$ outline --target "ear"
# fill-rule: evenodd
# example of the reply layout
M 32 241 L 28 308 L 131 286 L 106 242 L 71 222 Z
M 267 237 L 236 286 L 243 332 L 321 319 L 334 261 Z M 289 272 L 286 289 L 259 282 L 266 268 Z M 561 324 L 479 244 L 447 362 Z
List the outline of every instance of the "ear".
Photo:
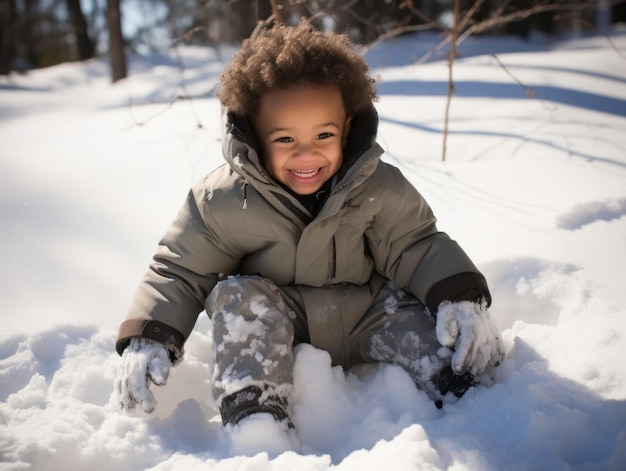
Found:
M 350 116 L 346 118 L 346 120 L 343 131 L 342 140 L 342 147 L 345 148 L 350 131 L 351 127 L 351 122 L 353 118 L 354 117 Z

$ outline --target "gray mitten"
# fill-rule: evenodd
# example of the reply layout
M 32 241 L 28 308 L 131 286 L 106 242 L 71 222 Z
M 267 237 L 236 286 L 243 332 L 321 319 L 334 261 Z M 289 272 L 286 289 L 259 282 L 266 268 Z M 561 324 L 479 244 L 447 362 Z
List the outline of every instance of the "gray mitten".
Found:
M 504 359 L 505 351 L 501 336 L 492 317 L 488 311 L 485 303 L 477 303 L 469 301 L 453 302 L 445 301 L 440 304 L 437 313 L 436 331 L 439 342 L 443 345 L 454 349 L 451 365 L 454 372 L 459 375 L 468 372 L 475 377 L 483 373 L 488 366 L 498 365 Z
M 138 404 L 147 413 L 153 412 L 157 403 L 149 387 L 150 382 L 160 386 L 165 385 L 167 380 L 172 363 L 168 349 L 161 343 L 146 338 L 133 338 L 122 354 L 122 361 L 118 369 L 115 385 L 119 403 L 121 409 L 127 412 L 133 411 Z

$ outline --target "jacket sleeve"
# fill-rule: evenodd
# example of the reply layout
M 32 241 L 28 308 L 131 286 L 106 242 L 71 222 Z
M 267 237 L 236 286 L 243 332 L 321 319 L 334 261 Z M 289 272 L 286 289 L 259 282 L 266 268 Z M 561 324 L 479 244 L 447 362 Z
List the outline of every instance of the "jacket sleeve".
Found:
M 383 204 L 371 227 L 368 237 L 373 260 L 378 271 L 395 283 L 413 293 L 434 314 L 442 301 L 477 300 L 484 298 L 489 305 L 491 300 L 486 280 L 460 246 L 446 234 L 437 230 L 435 217 L 430 207 L 420 194 L 396 168 L 387 166 L 391 174 L 391 179 L 385 186 Z
M 232 272 L 238 263 L 238 257 L 225 241 L 218 224 L 211 215 L 208 206 L 208 191 L 206 183 L 202 182 L 191 189 L 177 216 L 160 242 L 147 272 L 134 293 L 125 322 L 121 324 L 116 344 L 117 351 L 120 355 L 133 337 L 144 337 L 159 341 L 167 345 L 174 359 L 180 357 L 184 343 L 191 332 L 199 314 L 203 310 L 205 299 L 217 282 L 219 277 Z

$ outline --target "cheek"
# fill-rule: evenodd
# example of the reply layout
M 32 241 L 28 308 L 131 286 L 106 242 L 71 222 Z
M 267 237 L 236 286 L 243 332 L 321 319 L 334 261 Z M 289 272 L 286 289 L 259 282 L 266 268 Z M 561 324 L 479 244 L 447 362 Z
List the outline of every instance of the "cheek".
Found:
M 343 149 L 342 147 L 338 147 L 334 153 L 334 156 L 332 165 L 334 168 L 334 170 L 336 170 L 342 165 L 343 161 Z
M 270 151 L 269 149 L 264 152 L 263 160 L 264 166 L 271 176 L 275 178 L 279 175 L 281 169 L 284 161 L 279 152 L 275 151 Z

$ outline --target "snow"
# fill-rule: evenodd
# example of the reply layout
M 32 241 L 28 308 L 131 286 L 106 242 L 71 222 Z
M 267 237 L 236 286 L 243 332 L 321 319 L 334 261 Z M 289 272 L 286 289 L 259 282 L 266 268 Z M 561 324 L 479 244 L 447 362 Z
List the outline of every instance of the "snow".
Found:
M 600 36 L 560 39 L 469 38 L 462 46 L 454 70 L 457 92 L 452 104 L 446 162 L 440 162 L 447 68 L 441 56 L 414 64 L 436 41 L 428 35 L 408 36 L 384 43 L 368 54 L 380 83 L 380 143 L 387 151 L 386 160 L 400 167 L 433 206 L 441 228 L 457 239 L 488 277 L 494 300 L 490 310 L 503 334 L 508 356 L 495 371 L 493 386 L 473 388 L 460 400 L 437 409 L 398 366 L 366 365 L 347 371 L 331 366 L 328 354 L 306 345 L 296 348 L 293 421 L 298 431 L 298 450 L 280 453 L 282 443 L 269 422 L 256 421 L 254 434 L 234 437 L 224 432 L 211 395 L 211 323 L 202 315 L 187 344 L 185 361 L 173 368 L 166 386 L 153 388 L 158 405 L 153 415 L 120 413 L 112 388 L 120 359 L 114 351 L 115 332 L 159 239 L 183 200 L 190 185 L 221 163 L 219 106 L 210 92 L 230 52 L 191 48 L 180 51 L 188 69 L 180 73 L 173 55 L 132 58 L 130 79 L 111 86 L 105 60 L 68 64 L 0 79 L 0 246 L 2 250 L 0 311 L 3 317 L 0 345 L 0 470 L 245 470 L 338 470 L 421 469 L 444 470 L 626 469 L 626 290 L 624 286 L 626 259 L 626 32 L 617 30 L 608 38 Z M 266 437 L 270 454 L 255 450 L 254 435 Z M 171 102 L 187 92 L 199 98 Z M 517 80 L 537 94 L 533 98 Z

